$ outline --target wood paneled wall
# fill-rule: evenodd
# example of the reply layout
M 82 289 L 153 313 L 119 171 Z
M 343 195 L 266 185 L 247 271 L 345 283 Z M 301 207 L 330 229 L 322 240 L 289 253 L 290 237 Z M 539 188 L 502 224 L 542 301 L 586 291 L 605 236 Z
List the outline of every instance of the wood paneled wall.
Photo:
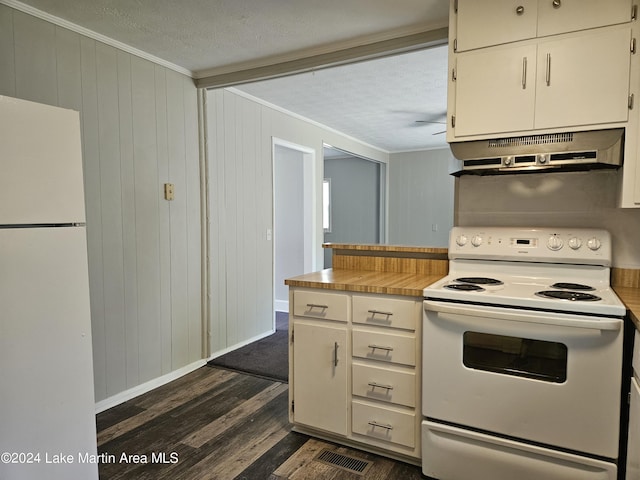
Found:
M 202 359 L 200 199 L 197 92 L 191 78 L 6 6 L 0 4 L 0 94 L 77 110 L 81 113 L 90 279 L 96 401 L 102 400 Z M 175 183 L 175 201 L 169 202 L 163 199 L 164 182 Z
M 323 142 L 353 153 L 382 162 L 387 163 L 389 154 L 363 144 L 343 135 L 240 95 L 236 90 L 220 90 L 207 91 L 207 144 L 209 171 L 208 179 L 210 220 L 209 233 L 210 262 L 210 348 L 214 356 L 270 333 L 274 328 L 274 256 L 272 239 L 268 237 L 267 230 L 273 230 L 273 174 L 272 145 L 274 137 L 316 151 L 316 210 L 319 223 L 316 227 L 316 242 L 320 259 L 322 255 L 321 200 L 322 158 Z

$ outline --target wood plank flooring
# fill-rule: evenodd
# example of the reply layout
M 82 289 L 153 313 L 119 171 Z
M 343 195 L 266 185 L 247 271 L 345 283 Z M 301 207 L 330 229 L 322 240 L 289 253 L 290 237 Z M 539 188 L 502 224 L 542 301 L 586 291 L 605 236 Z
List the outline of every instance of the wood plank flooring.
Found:
M 418 467 L 309 437 L 292 431 L 288 419 L 288 384 L 241 373 L 205 366 L 168 384 L 99 414 L 97 418 L 100 479 L 152 479 L 169 478 L 179 480 L 256 480 L 311 479 L 318 480 L 400 479 L 407 480 L 423 478 Z M 363 476 L 314 459 L 323 448 L 371 462 L 371 466 Z

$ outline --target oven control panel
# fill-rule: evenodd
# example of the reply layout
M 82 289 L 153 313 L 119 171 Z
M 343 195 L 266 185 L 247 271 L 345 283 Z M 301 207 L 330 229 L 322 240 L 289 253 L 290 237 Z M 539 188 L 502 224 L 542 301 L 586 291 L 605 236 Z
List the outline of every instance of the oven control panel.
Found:
M 466 258 L 568 263 L 611 266 L 611 236 L 607 230 L 574 228 L 520 228 L 498 227 L 455 227 L 451 230 L 449 245 L 449 259 Z

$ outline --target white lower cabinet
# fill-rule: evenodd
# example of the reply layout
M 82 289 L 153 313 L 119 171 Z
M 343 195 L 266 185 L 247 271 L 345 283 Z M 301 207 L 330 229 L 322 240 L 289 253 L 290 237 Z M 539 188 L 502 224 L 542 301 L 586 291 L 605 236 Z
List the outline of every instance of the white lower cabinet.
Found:
M 420 383 L 422 302 L 420 298 L 382 295 L 361 294 L 295 287 L 290 287 L 290 303 L 293 307 L 290 322 L 290 396 L 292 403 L 290 418 L 298 431 L 319 436 L 417 464 L 421 459 L 420 432 L 421 412 Z
M 347 434 L 347 363 L 346 359 L 347 331 L 346 327 L 317 325 L 296 322 L 293 346 L 294 378 L 294 413 L 296 422 L 318 428 L 326 431 L 343 435 Z

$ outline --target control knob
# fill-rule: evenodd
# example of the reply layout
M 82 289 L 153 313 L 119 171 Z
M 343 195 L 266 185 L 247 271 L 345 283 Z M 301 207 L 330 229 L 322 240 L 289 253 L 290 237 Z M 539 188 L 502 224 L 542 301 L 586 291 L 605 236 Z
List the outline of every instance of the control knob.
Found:
M 562 248 L 564 243 L 562 239 L 556 235 L 554 234 L 549 237 L 547 244 L 548 248 L 553 251 L 557 251 L 561 249 Z
M 481 245 L 483 241 L 483 240 L 482 236 L 478 235 L 476 235 L 472 237 L 471 242 L 474 247 L 477 247 Z
M 601 248 L 602 244 L 600 240 L 596 237 L 591 237 L 587 242 L 587 247 L 593 251 L 596 251 Z
M 568 244 L 570 248 L 574 250 L 578 250 L 582 245 L 582 240 L 577 237 L 573 237 L 569 239 Z
M 462 234 L 456 238 L 456 241 L 457 245 L 462 247 L 463 246 L 467 244 L 468 238 L 466 235 Z

